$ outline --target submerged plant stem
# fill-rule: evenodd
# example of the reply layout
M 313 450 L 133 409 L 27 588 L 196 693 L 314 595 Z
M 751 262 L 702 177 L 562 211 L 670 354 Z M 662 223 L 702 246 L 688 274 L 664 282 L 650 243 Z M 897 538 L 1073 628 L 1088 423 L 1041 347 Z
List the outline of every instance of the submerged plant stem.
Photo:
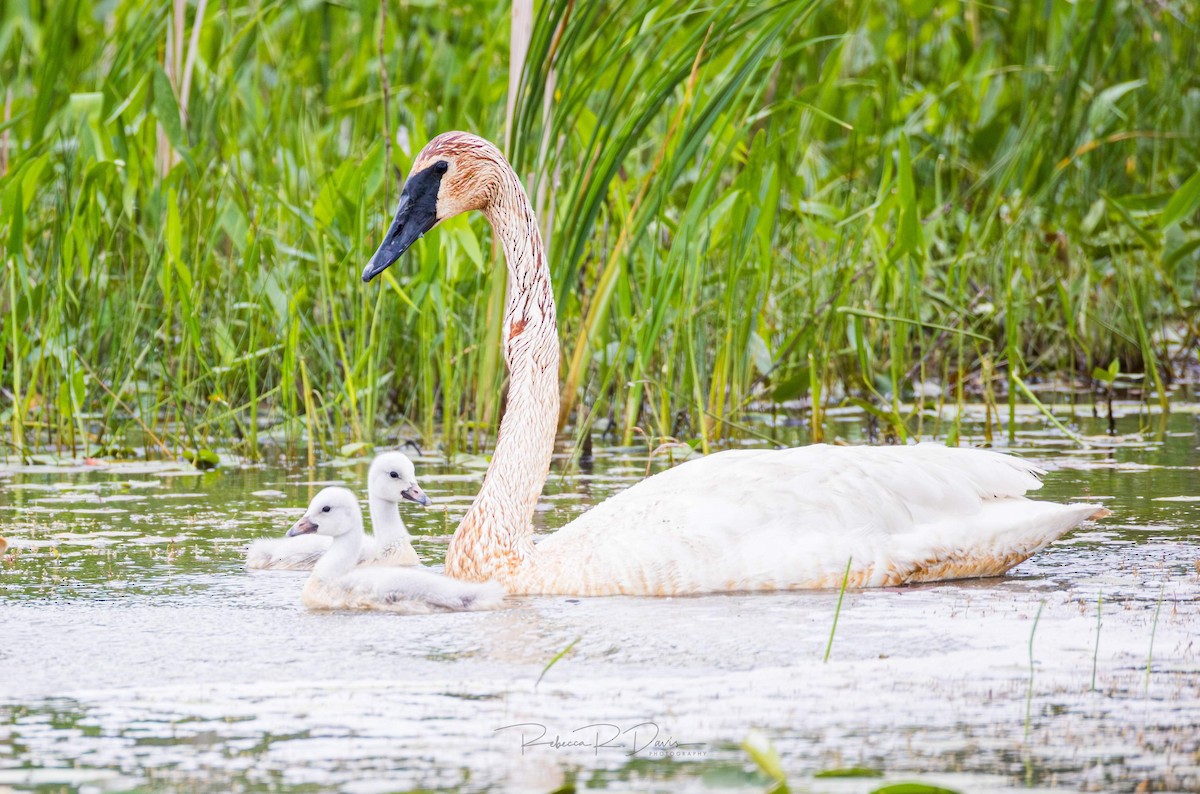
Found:
M 830 655 L 844 597 L 848 581 L 848 577 L 853 558 L 848 559 L 840 590 L 834 617 L 823 659 L 823 662 L 828 662 Z
M 582 637 L 577 637 L 550 660 L 543 669 L 535 683 L 535 690 L 549 670 L 557 663 L 569 652 L 575 647 Z
M 1033 647 L 1036 631 L 1045 603 L 1044 599 L 1039 604 L 1031 629 L 1028 647 L 1029 675 L 1026 703 L 1025 734 L 1025 739 L 1028 743 L 1029 734 L 1031 729 L 1031 712 L 1034 678 L 1034 664 Z
M 1096 688 L 1097 661 L 1101 627 L 1101 615 L 1103 596 L 1102 592 L 1098 595 L 1097 606 L 1096 637 L 1093 655 L 1093 660 L 1090 691 L 1094 692 Z
M 1152 669 L 1154 642 L 1165 589 L 1166 579 L 1164 579 L 1160 586 L 1160 590 L 1153 622 L 1145 674 L 1145 689 L 1147 696 L 1149 687 Z

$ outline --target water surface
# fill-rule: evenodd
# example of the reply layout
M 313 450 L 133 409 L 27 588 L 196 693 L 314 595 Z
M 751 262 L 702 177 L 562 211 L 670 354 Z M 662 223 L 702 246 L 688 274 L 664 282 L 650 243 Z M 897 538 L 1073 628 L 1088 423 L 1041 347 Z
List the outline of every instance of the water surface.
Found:
M 865 792 L 880 781 L 815 778 L 821 770 L 855 765 L 880 769 L 888 781 L 919 779 L 973 792 L 1011 788 L 1129 790 L 1146 780 L 1153 791 L 1200 789 L 1200 549 L 1200 421 L 1185 405 L 1164 422 L 1129 412 L 1116 439 L 1103 436 L 1104 422 L 1080 421 L 1093 446 L 1081 449 L 1024 412 L 1016 450 L 1051 469 L 1040 498 L 1100 500 L 1116 514 L 1071 534 L 1002 579 L 846 593 L 829 663 L 822 663 L 838 597 L 836 591 L 680 599 L 522 597 L 495 613 L 417 616 L 307 612 L 298 605 L 304 573 L 244 571 L 240 559 L 247 539 L 281 533 L 324 483 L 361 484 L 367 462 L 309 470 L 228 466 L 207 474 L 161 462 L 0 468 L 0 532 L 11 546 L 0 562 L 0 789 L 118 791 L 135 789 L 397 791 L 510 789 L 548 792 L 567 785 L 625 791 L 761 791 L 768 783 L 739 745 L 754 733 L 773 743 L 796 791 Z M 482 460 L 414 456 L 434 509 L 403 512 L 423 559 L 440 564 L 449 536 L 479 485 Z M 645 450 L 599 449 L 590 471 L 558 465 L 537 514 L 540 529 L 550 530 L 645 474 Z M 861 416 L 834 418 L 839 434 L 860 437 Z M 546 664 L 569 645 L 570 650 L 537 682 Z

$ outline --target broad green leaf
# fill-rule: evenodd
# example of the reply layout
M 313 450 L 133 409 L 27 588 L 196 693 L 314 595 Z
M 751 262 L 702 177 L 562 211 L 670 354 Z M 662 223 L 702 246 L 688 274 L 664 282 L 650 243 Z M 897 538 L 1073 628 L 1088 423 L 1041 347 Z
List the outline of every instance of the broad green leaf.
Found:
M 153 80 L 153 111 L 167 138 L 176 150 L 182 152 L 186 147 L 183 128 L 176 98 L 167 76 L 160 66 L 156 62 L 152 68 Z
M 1168 202 L 1160 221 L 1160 225 L 1165 228 L 1181 222 L 1195 213 L 1200 207 L 1200 170 L 1198 170 L 1174 193 Z
M 213 451 L 206 448 L 202 448 L 198 450 L 185 450 L 185 457 L 190 463 L 198 469 L 205 470 L 216 468 L 220 463 L 220 457 Z
M 1163 254 L 1163 264 L 1168 268 L 1173 268 L 1179 261 L 1200 249 L 1200 232 L 1191 232 L 1176 238 L 1173 232 L 1179 232 L 1179 225 L 1171 225 L 1164 235 L 1167 239 Z
M 917 254 L 923 246 L 916 190 L 912 169 L 910 143 L 907 135 L 902 133 L 898 149 L 899 157 L 897 176 L 899 193 L 898 197 L 899 227 L 896 232 L 897 245 L 892 257 L 897 259 L 903 254 Z
M 773 364 L 773 358 L 765 340 L 756 332 L 751 332 L 748 339 L 747 352 L 759 373 L 764 375 L 771 371 Z
M 741 745 L 762 773 L 777 783 L 783 784 L 786 780 L 786 774 L 782 766 L 781 758 L 767 736 L 758 730 L 754 730 L 746 738 Z M 786 787 L 773 789 L 775 791 L 787 791 Z
M 1089 119 L 1088 124 L 1094 134 L 1100 134 L 1105 127 L 1109 127 L 1108 122 L 1126 118 L 1125 114 L 1117 106 L 1117 102 L 1128 93 L 1146 85 L 1148 80 L 1138 79 L 1114 85 L 1098 93 L 1089 108 Z
M 771 399 L 777 403 L 781 403 L 796 399 L 808 389 L 810 381 L 810 371 L 806 368 L 800 368 L 796 374 L 779 383 L 771 393 Z
M 71 112 L 83 120 L 91 120 L 99 118 L 103 105 L 103 93 L 99 92 L 72 93 L 68 100 L 68 106 Z
M 484 267 L 484 258 L 478 242 L 471 227 L 468 225 L 460 229 L 457 236 L 460 244 L 467 255 L 476 266 L 480 268 Z
M 339 450 L 339 454 L 343 457 L 349 458 L 358 456 L 371 449 L 372 445 L 366 442 L 355 442 L 342 445 Z
M 50 161 L 49 155 L 41 155 L 30 162 L 21 174 L 20 183 L 22 190 L 21 204 L 23 212 L 28 213 L 31 204 L 38 193 L 38 189 L 42 184 L 41 175 Z

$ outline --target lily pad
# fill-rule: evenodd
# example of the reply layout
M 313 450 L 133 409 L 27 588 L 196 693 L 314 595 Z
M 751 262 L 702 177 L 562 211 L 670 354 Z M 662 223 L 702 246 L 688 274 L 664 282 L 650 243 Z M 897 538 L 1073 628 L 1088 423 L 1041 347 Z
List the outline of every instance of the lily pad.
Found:
M 870 794 L 960 794 L 955 790 L 917 782 L 906 782 L 904 783 L 891 784 L 873 790 Z
M 216 452 L 206 448 L 198 450 L 187 450 L 185 454 L 188 461 L 198 469 L 205 470 L 216 468 L 220 463 L 220 459 Z

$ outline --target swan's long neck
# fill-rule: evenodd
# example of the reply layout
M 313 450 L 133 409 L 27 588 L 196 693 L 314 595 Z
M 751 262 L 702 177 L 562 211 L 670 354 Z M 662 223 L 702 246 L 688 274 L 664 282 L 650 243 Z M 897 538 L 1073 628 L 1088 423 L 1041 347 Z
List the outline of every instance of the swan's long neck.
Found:
M 399 505 L 395 502 L 383 499 L 372 495 L 369 499 L 369 508 L 374 536 L 382 549 L 401 543 L 411 543 L 411 538 L 400 514 Z
M 543 243 L 528 197 L 517 176 L 506 163 L 498 163 L 498 188 L 484 211 L 505 253 L 508 269 L 507 298 L 502 332 L 506 365 L 509 371 L 508 399 L 494 452 L 482 488 L 453 537 L 446 558 L 446 574 L 472 580 L 507 579 L 522 566 L 533 550 L 531 519 L 549 471 L 559 410 L 559 352 L 553 292 Z
M 320 557 L 313 570 L 313 577 L 328 581 L 335 579 L 349 572 L 357 566 L 362 551 L 363 541 L 363 533 L 360 526 L 359 532 L 351 531 L 334 537 L 330 548 Z

